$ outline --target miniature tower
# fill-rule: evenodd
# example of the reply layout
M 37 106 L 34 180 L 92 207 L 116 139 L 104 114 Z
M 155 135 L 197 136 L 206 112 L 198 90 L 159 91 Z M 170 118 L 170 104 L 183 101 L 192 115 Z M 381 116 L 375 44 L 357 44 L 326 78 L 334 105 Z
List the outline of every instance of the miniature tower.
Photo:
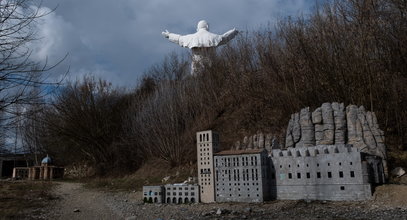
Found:
M 215 193 L 214 186 L 215 188 L 214 175 L 214 167 L 213 154 L 218 151 L 219 143 L 219 135 L 213 131 L 209 130 L 205 131 L 197 132 L 197 154 L 198 174 L 198 178 L 201 192 L 201 202 L 208 203 L 215 202 Z

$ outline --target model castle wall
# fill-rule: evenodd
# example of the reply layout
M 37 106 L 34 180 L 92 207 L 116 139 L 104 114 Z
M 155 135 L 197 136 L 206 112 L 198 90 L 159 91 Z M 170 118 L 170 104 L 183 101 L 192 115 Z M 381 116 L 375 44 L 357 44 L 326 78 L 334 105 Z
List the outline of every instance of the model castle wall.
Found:
M 272 197 L 278 199 L 301 199 L 324 200 L 362 200 L 370 198 L 372 193 L 371 183 L 383 183 L 384 178 L 382 165 L 378 159 L 372 159 L 376 164 L 370 163 L 365 159 L 369 156 L 360 152 L 358 148 L 348 145 L 340 144 L 342 145 L 321 145 L 310 147 L 290 148 L 286 150 L 272 150 L 270 156 L 271 164 L 270 168 L 272 180 Z M 381 181 L 371 181 L 371 176 L 378 176 Z M 378 167 L 377 172 L 370 172 L 372 166 Z

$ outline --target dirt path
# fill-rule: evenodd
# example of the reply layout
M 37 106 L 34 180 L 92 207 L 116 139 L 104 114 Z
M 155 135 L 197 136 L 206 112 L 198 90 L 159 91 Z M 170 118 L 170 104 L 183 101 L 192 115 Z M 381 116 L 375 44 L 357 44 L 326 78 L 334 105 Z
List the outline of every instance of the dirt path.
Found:
M 379 186 L 372 200 L 353 202 L 305 201 L 272 201 L 264 203 L 231 203 L 191 204 L 143 204 L 141 197 L 141 192 L 110 192 L 100 191 L 84 188 L 81 183 L 58 182 L 53 193 L 58 199 L 52 200 L 48 207 L 44 210 L 46 214 L 39 219 L 66 219 L 70 220 L 83 219 L 88 220 L 99 219 L 128 219 L 147 220 L 156 219 L 175 220 L 186 219 L 191 220 L 228 219 L 232 220 L 243 219 L 299 219 L 304 220 L 313 219 L 387 219 L 391 220 L 396 219 L 407 219 L 407 186 L 392 185 Z M 80 212 L 74 212 L 77 208 Z
M 123 215 L 118 210 L 111 206 L 106 199 L 106 193 L 93 190 L 85 189 L 81 183 L 77 183 L 59 182 L 55 189 L 54 193 L 59 199 L 55 201 L 54 207 L 48 207 L 51 209 L 49 219 L 59 219 L 64 220 L 83 219 L 124 219 Z

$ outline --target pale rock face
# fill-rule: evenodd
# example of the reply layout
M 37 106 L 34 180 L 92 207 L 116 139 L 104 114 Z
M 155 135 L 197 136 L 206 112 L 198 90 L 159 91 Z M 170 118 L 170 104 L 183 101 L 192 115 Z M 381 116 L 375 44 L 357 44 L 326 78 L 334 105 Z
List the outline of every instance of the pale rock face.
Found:
M 265 147 L 265 138 L 263 133 L 262 132 L 258 132 L 257 134 L 258 142 L 258 148 L 260 149 L 264 149 Z
M 377 122 L 377 118 L 374 112 L 366 112 L 363 106 L 358 107 L 354 105 L 350 105 L 345 108 L 343 103 L 323 103 L 322 106 L 316 109 L 311 114 L 308 108 L 301 109 L 300 113 L 292 114 L 287 127 L 285 146 L 286 148 L 326 144 L 351 144 L 358 148 L 362 151 L 373 155 L 380 156 L 383 160 L 384 171 L 387 174 L 386 150 L 384 138 L 384 132 L 380 130 Z
M 273 138 L 271 134 L 266 134 L 265 139 L 265 149 L 270 152 L 272 148 L 272 138 Z
M 230 30 L 224 34 L 220 35 L 209 32 L 209 25 L 204 19 L 198 23 L 197 28 L 197 32 L 193 34 L 182 35 L 171 33 L 166 30 L 162 34 L 172 42 L 187 48 L 192 49 L 192 62 L 191 73 L 194 74 L 198 71 L 200 67 L 206 64 L 210 64 L 210 57 L 214 52 L 216 47 L 227 43 L 237 35 L 238 31 L 235 29 Z
M 253 144 L 253 148 L 256 149 L 259 147 L 258 142 L 258 138 L 256 134 L 252 136 Z
M 335 144 L 343 144 L 345 143 L 346 133 L 346 120 L 344 108 L 344 104 L 342 103 L 340 104 L 335 102 L 333 103 L 332 104 L 332 108 L 334 112 L 335 135 L 334 141 L 335 139 Z
M 293 128 L 292 133 L 293 137 L 293 141 L 296 143 L 300 140 L 301 134 L 301 126 L 299 122 L 300 117 L 299 113 L 295 113 L 294 116 Z
M 333 111 L 332 107 L 330 103 L 323 103 L 321 107 L 322 112 L 323 128 L 323 138 L 321 142 L 321 144 L 327 145 L 334 144 L 334 134 L 335 134 L 334 130 L 335 128 L 333 115 Z
M 294 115 L 291 115 L 291 117 L 289 121 L 286 133 L 286 142 L 285 146 L 288 147 L 293 147 L 294 145 L 293 134 L 292 136 L 293 129 L 294 125 L 293 127 L 294 121 Z
M 314 126 L 312 122 L 312 117 L 308 107 L 300 110 L 300 121 L 299 123 L 301 127 L 301 137 L 300 141 L 302 144 L 302 145 L 307 147 L 310 146 L 315 146 L 315 131 Z

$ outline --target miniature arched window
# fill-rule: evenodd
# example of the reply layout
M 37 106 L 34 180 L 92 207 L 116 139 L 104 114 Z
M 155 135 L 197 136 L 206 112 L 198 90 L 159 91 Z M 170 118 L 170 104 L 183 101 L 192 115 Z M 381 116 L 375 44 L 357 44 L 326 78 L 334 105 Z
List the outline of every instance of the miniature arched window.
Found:
M 310 154 L 309 150 L 305 150 L 307 151 L 305 152 L 307 157 L 311 156 L 310 155 Z
M 300 151 L 296 151 L 296 155 L 297 157 L 301 157 L 301 155 Z
M 157 203 L 158 202 L 158 198 L 155 197 L 154 199 L 154 203 Z
M 189 203 L 189 202 L 188 198 L 185 198 L 184 201 L 184 203 Z
M 288 151 L 288 156 L 292 156 L 292 155 L 291 151 Z
M 172 201 L 172 203 L 176 204 L 176 198 L 174 197 Z
M 195 198 L 191 198 L 191 203 L 195 203 Z
M 171 203 L 171 198 L 169 196 L 167 199 L 167 203 Z
M 202 142 L 202 134 L 199 135 L 200 139 L 200 142 Z
M 339 153 L 339 150 L 336 146 L 334 152 L 337 153 Z
M 318 155 L 319 153 L 319 152 L 316 148 L 315 150 L 315 155 Z
M 284 156 L 282 151 L 280 151 L 279 156 L 282 157 Z
M 182 204 L 182 198 L 179 198 L 178 201 L 179 204 Z
M 329 153 L 328 149 L 324 149 L 324 153 L 326 154 L 330 154 Z
M 207 141 L 209 141 L 209 132 L 206 136 Z

